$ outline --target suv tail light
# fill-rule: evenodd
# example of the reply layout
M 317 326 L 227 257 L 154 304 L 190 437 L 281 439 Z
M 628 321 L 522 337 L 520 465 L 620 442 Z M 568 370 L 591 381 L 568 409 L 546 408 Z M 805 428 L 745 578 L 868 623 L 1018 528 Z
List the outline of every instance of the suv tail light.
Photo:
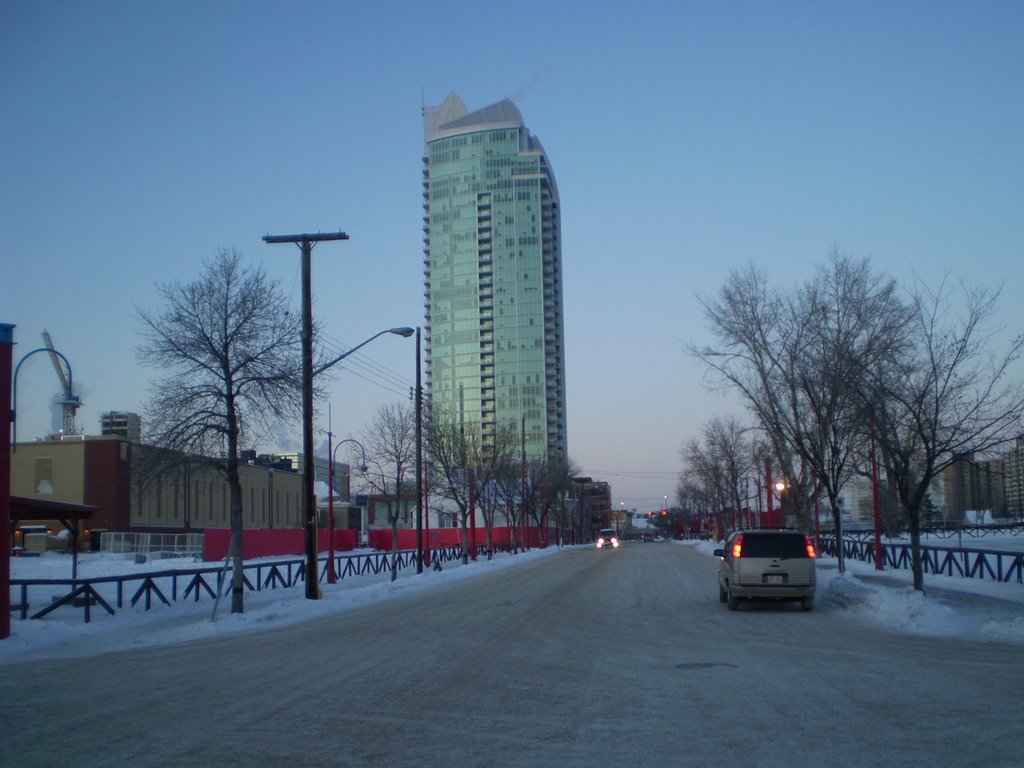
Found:
M 814 546 L 809 537 L 805 536 L 805 538 L 807 553 L 808 558 L 815 559 L 816 555 Z
M 742 555 L 742 550 L 743 534 L 740 534 L 737 539 L 732 548 L 732 558 L 740 558 Z

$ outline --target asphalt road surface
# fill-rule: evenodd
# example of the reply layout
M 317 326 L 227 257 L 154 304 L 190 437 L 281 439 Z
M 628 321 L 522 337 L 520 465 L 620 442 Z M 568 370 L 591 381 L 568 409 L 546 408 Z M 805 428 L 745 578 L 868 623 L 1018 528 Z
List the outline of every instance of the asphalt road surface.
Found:
M 0 766 L 265 767 L 360 766 L 444 768 L 448 766 L 659 766 L 1024 766 L 1024 730 L 1020 710 L 1024 671 L 1020 648 L 891 635 L 822 600 L 809 614 L 792 605 L 747 605 L 733 613 L 718 601 L 714 558 L 681 545 L 635 543 L 611 552 L 578 548 L 333 616 L 264 633 L 80 659 L 12 664 L 0 668 Z

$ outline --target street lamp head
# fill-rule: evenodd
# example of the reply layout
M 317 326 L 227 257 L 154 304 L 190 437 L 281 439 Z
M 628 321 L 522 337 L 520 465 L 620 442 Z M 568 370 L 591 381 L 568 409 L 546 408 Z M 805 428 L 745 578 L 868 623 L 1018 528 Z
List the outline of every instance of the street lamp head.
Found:
M 390 333 L 398 335 L 405 337 L 410 337 L 415 333 L 415 329 L 410 327 L 400 327 L 388 329 Z

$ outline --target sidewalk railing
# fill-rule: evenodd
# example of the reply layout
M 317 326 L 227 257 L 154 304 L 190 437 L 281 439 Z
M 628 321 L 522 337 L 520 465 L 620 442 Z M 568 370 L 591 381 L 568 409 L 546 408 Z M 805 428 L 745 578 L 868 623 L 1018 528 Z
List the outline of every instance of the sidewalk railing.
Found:
M 12 611 L 17 611 L 20 619 L 40 619 L 62 607 L 82 608 L 85 623 L 90 623 L 93 608 L 99 608 L 112 616 L 127 605 L 133 608 L 139 606 L 148 611 L 158 602 L 165 605 L 188 600 L 199 601 L 201 597 L 215 598 L 230 591 L 230 579 L 223 564 L 77 579 L 10 579 L 12 590 L 17 590 L 17 598 L 12 599 Z M 305 559 L 293 559 L 243 564 L 244 590 L 256 592 L 279 587 L 292 587 L 305 582 Z M 339 578 L 385 573 L 391 570 L 392 552 L 373 552 L 369 553 L 335 555 L 335 571 Z M 462 559 L 461 547 L 431 549 L 432 562 L 446 563 Z M 416 565 L 416 551 L 404 550 L 396 553 L 398 570 Z M 326 567 L 319 569 L 319 582 L 325 581 Z M 32 604 L 42 606 L 30 615 Z
M 922 546 L 922 566 L 924 573 L 988 580 L 1006 583 L 1012 582 L 1024 583 L 1024 552 L 1015 552 L 975 548 Z M 891 542 L 882 544 L 883 563 L 886 568 L 909 569 L 913 566 L 910 542 Z M 843 544 L 844 557 L 874 563 L 874 541 L 844 537 Z M 837 552 L 835 537 L 824 537 L 820 538 L 822 554 L 835 557 Z

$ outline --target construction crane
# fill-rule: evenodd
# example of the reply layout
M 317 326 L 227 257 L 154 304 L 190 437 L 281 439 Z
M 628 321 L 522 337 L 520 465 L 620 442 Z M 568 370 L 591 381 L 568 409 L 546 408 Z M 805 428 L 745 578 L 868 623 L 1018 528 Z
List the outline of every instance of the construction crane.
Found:
M 75 424 L 76 412 L 82 403 L 72 392 L 69 380 L 61 364 L 50 335 L 47 330 L 42 330 L 42 336 L 45 346 L 50 352 L 50 356 L 62 387 L 62 399 L 57 400 L 56 404 L 62 406 L 62 435 L 70 435 L 75 434 Z

